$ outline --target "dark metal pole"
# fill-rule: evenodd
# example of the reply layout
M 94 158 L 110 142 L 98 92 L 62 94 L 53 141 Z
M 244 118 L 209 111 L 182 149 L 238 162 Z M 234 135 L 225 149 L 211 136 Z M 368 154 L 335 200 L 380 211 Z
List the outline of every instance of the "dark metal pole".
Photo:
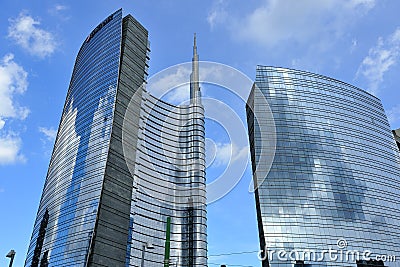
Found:
M 141 267 L 144 267 L 144 260 L 145 254 L 146 244 L 143 244 L 142 251 L 141 263 Z
M 14 258 L 16 253 L 14 250 L 12 250 L 5 256 L 11 259 L 10 260 L 9 267 L 12 267 Z
M 10 260 L 9 267 L 12 267 L 14 258 L 14 256 L 13 254 Z

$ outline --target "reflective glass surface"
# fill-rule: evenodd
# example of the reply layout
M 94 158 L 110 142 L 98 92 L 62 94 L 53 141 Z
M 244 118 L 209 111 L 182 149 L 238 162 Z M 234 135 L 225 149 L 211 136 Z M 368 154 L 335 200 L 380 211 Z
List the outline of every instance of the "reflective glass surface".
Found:
M 254 105 L 256 118 L 248 111 L 249 134 L 252 153 L 254 175 L 260 182 L 256 195 L 261 246 L 276 253 L 268 258 L 271 266 L 293 266 L 297 262 L 287 256 L 279 260 L 277 253 L 282 250 L 287 252 L 312 250 L 319 253 L 330 248 L 345 253 L 351 251 L 365 252 L 370 250 L 372 259 L 380 255 L 397 256 L 397 262 L 386 261 L 384 266 L 399 266 L 400 258 L 400 158 L 383 108 L 379 99 L 356 87 L 331 78 L 303 71 L 271 67 L 257 66 L 256 84 L 261 91 L 253 90 L 249 100 L 250 105 Z M 267 101 L 272 112 L 276 127 L 276 148 L 274 160 L 265 180 L 258 173 L 265 173 L 266 163 L 259 162 L 262 141 L 269 138 L 261 130 L 266 111 L 258 107 L 264 97 Z M 356 266 L 356 258 L 339 257 L 333 260 L 326 254 L 324 260 L 305 258 L 304 264 L 308 266 Z M 346 245 L 340 249 L 340 240 L 345 240 Z
M 97 212 L 108 151 L 118 77 L 121 41 L 122 10 L 119 10 L 96 27 L 84 42 L 77 56 L 51 160 L 27 256 L 25 266 L 30 266 L 34 252 L 41 222 L 47 208 L 49 215 L 49 220 L 41 252 L 49 251 L 48 256 L 51 260 L 49 266 L 81 266 L 85 263 Z
M 132 266 L 139 266 L 142 255 L 142 244 L 151 243 L 155 248 L 146 250 L 145 255 L 146 266 L 162 266 L 164 260 L 167 216 L 171 218 L 171 247 L 170 266 L 207 266 L 205 177 L 204 128 L 204 110 L 201 104 L 193 104 L 185 106 L 174 106 L 156 98 L 144 91 L 142 97 L 140 123 L 136 158 L 134 186 L 131 209 L 131 226 L 130 233 L 132 240 L 128 247 L 128 263 Z
M 142 257 L 146 266 L 162 266 L 164 262 L 167 218 L 171 219 L 171 233 L 170 266 L 207 266 L 204 128 L 204 107 L 199 103 L 181 106 L 175 106 L 155 98 L 146 91 L 138 88 L 144 81 L 147 69 L 148 51 L 147 31 L 130 14 L 123 19 L 121 9 L 99 24 L 89 35 L 83 44 L 77 56 L 36 220 L 25 265 L 30 267 L 34 258 L 41 260 L 46 256 L 50 266 L 124 266 L 141 266 Z M 129 156 L 123 153 L 124 145 L 132 145 Z M 126 107 L 131 99 L 135 107 L 128 112 Z M 124 143 L 122 133 L 128 131 L 128 144 Z M 46 213 L 49 217 L 47 225 L 43 221 Z

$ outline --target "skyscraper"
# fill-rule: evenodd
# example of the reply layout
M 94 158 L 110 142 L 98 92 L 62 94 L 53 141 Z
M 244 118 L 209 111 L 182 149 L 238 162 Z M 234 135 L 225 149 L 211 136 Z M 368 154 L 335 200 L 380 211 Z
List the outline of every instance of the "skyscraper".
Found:
M 35 223 L 26 259 L 25 266 L 154 266 L 170 263 L 174 266 L 207 266 L 204 134 L 204 110 L 201 103 L 198 79 L 198 59 L 196 41 L 193 50 L 193 72 L 191 76 L 191 97 L 189 105 L 175 106 L 154 97 L 145 90 L 149 54 L 148 31 L 130 15 L 122 17 L 122 10 L 118 10 L 103 21 L 90 33 L 82 45 L 76 59 Z
M 396 129 L 398 130 L 393 130 L 392 132 L 394 136 L 395 141 L 400 151 L 400 129 Z
M 400 158 L 383 108 L 379 99 L 363 90 L 343 82 L 327 77 L 303 71 L 282 68 L 258 66 L 254 85 L 247 104 L 248 126 L 253 174 L 256 189 L 255 193 L 261 250 L 265 252 L 262 266 L 399 266 L 400 244 L 400 186 Z M 397 262 L 393 262 L 393 256 L 397 256 Z M 333 250 L 332 255 L 328 254 L 329 249 Z

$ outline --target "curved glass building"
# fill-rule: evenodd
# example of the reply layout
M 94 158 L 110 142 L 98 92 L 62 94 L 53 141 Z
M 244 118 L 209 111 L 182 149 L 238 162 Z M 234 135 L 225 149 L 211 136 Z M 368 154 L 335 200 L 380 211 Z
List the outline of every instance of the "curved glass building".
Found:
M 149 250 L 146 266 L 160 266 L 165 257 L 165 241 L 169 240 L 170 253 L 170 266 L 207 266 L 206 243 L 205 176 L 204 127 L 204 111 L 201 104 L 193 104 L 185 106 L 174 106 L 158 99 L 143 90 L 142 95 L 141 120 L 138 125 L 144 130 L 139 132 L 136 159 L 133 165 L 128 166 L 134 170 L 134 187 L 131 208 L 131 226 L 129 235 L 132 236 L 130 247 L 130 266 L 136 266 L 143 252 L 135 249 L 142 246 L 144 239 L 154 245 L 155 249 Z M 165 234 L 167 217 L 171 217 L 170 232 Z M 127 142 L 129 133 L 123 132 L 123 141 Z
M 122 17 L 122 10 L 118 10 L 103 21 L 90 33 L 82 45 L 76 59 L 36 219 L 26 259 L 25 266 L 179 266 L 207 266 L 204 142 L 204 110 L 200 100 L 200 89 L 198 85 L 198 58 L 195 44 L 191 82 L 191 103 L 184 106 L 173 106 L 154 97 L 145 90 L 149 54 L 148 31 L 130 15 Z
M 385 112 L 379 99 L 363 90 L 346 83 L 327 77 L 303 71 L 281 68 L 258 66 L 254 85 L 247 104 L 248 125 L 253 173 L 256 188 L 255 192 L 261 251 L 260 256 L 264 266 L 399 266 L 400 258 L 400 159 Z M 270 165 L 266 160 L 260 160 L 263 153 L 272 157 Z M 271 148 L 270 136 L 276 136 L 276 146 Z M 263 130 L 268 125 L 273 125 L 270 120 L 274 121 L 275 129 Z
M 392 130 L 393 135 L 395 139 L 397 145 L 400 151 L 400 129 L 395 129 L 397 130 Z

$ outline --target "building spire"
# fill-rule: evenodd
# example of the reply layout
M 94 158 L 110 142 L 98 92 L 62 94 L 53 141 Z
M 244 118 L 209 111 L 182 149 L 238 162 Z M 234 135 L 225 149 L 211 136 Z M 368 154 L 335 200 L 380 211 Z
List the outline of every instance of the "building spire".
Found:
M 197 54 L 197 46 L 196 37 L 196 33 L 194 33 L 194 38 L 193 53 L 193 59 L 195 56 L 199 56 Z
M 196 33 L 194 33 L 193 51 L 192 66 L 192 72 L 190 76 L 190 102 L 193 103 L 199 103 L 200 101 L 200 97 L 199 76 L 199 64 L 198 62 L 199 58 L 197 52 L 197 48 Z

